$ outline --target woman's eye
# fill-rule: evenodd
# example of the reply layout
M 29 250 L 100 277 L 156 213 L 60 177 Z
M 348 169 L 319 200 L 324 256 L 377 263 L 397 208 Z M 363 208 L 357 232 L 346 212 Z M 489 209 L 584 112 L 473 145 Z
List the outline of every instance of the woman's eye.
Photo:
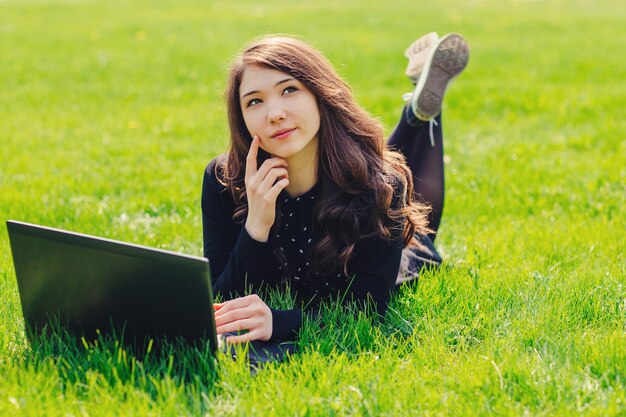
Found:
M 249 101 L 248 100 L 247 107 L 250 107 L 255 105 L 261 102 L 261 100 L 259 99 L 253 99 Z
M 297 88 L 293 86 L 288 86 L 290 87 L 286 87 L 283 92 L 284 94 L 288 94 L 294 92 L 298 90 Z

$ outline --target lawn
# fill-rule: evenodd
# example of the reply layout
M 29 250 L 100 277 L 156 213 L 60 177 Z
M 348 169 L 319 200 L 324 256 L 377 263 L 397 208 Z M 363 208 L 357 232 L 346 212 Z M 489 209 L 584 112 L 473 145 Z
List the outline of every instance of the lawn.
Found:
M 270 1 L 30 1 L 0 0 L 0 416 L 145 416 L 228 415 L 284 416 L 527 415 L 626 415 L 626 67 L 625 51 L 626 3 L 616 0 L 489 0 L 420 2 L 410 1 L 321 1 L 305 3 Z M 4 220 L 15 219 L 201 256 L 200 190 L 204 165 L 225 149 L 228 137 L 222 93 L 229 59 L 249 40 L 263 33 L 293 33 L 321 48 L 352 87 L 359 101 L 391 131 L 402 107 L 401 94 L 411 89 L 404 72 L 404 48 L 416 37 L 431 30 L 464 33 L 472 48 L 469 67 L 448 91 L 444 107 L 446 159 L 446 207 L 437 245 L 446 260 L 442 269 L 424 274 L 418 284 L 405 288 L 394 298 L 383 325 L 336 311 L 328 311 L 323 323 L 306 323 L 296 356 L 251 375 L 246 363 L 219 356 L 216 365 L 206 351 L 181 348 L 136 357 L 113 342 L 75 346 L 50 339 L 34 350 L 28 346 Z M 275 296 L 275 306 L 289 301 Z

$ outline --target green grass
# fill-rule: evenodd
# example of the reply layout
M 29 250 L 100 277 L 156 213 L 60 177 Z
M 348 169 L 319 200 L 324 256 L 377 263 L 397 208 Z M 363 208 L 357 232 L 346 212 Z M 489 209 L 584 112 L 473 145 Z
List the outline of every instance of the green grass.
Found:
M 313 2 L 301 5 L 284 2 L 122 1 L 24 1 L 0 0 L 0 220 L 17 219 L 198 255 L 202 253 L 199 199 L 204 164 L 226 148 L 227 134 L 222 94 L 228 59 L 251 38 L 263 33 L 296 33 L 324 51 L 351 85 L 360 102 L 391 131 L 401 108 L 400 95 L 407 90 L 402 52 L 411 40 L 429 30 L 463 32 L 472 47 L 469 67 L 448 91 L 444 110 L 447 162 L 446 207 L 438 244 L 446 263 L 397 295 L 383 324 L 374 326 L 368 318 L 329 311 L 321 324 L 306 323 L 299 351 L 288 363 L 273 364 L 252 377 L 245 363 L 220 358 L 216 366 L 203 350 L 175 347 L 137 358 L 109 339 L 87 346 L 49 340 L 32 350 L 27 344 L 6 230 L 0 226 L 0 416 L 188 415 L 511 415 L 626 415 L 626 63 L 623 45 L 626 5 L 619 0 L 471 1 Z M 274 297 L 275 305 L 289 301 Z

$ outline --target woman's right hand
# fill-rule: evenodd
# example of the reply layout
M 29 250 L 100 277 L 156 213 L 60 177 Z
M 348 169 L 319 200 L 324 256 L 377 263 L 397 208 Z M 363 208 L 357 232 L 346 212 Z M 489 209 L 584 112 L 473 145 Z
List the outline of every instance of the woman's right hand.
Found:
M 257 161 L 260 138 L 255 134 L 246 160 L 245 181 L 248 209 L 248 213 L 245 228 L 248 234 L 254 239 L 261 242 L 266 242 L 269 236 L 269 232 L 275 220 L 276 200 L 281 191 L 289 184 L 287 166 L 287 161 L 277 157 L 266 159 L 257 171 Z

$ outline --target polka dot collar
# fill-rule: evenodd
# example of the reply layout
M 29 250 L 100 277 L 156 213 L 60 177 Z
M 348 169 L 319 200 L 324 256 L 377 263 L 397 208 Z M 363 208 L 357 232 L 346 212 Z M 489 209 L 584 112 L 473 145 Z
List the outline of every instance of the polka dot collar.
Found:
M 299 196 L 293 197 L 289 196 L 285 190 L 281 191 L 280 197 L 283 199 L 283 203 L 299 203 L 304 201 L 308 201 L 315 200 L 316 197 L 319 196 L 321 189 L 321 182 L 318 181 L 311 189 Z

